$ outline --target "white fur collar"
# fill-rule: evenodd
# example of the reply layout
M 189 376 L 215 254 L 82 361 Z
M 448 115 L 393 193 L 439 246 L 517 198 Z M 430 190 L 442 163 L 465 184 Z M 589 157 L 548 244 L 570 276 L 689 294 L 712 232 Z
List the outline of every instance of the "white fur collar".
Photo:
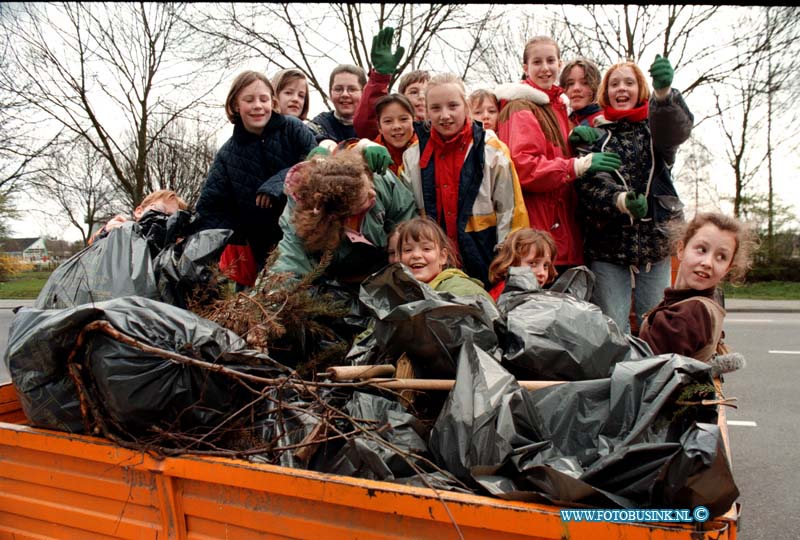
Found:
M 513 83 L 505 83 L 498 86 L 493 90 L 499 100 L 504 100 L 525 99 L 533 102 L 538 105 L 545 105 L 549 103 L 549 98 L 547 94 L 527 84 L 517 82 Z

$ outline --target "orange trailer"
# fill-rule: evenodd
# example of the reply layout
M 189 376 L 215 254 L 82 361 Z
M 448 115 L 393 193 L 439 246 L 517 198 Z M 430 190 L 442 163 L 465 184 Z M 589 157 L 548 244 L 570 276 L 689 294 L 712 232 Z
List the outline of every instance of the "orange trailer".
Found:
M 737 529 L 737 507 L 697 529 L 695 525 L 563 522 L 556 506 L 513 501 L 427 489 L 222 458 L 190 456 L 161 458 L 123 448 L 105 439 L 28 427 L 12 385 L 0 386 L 0 538 L 27 539 L 59 538 L 74 539 L 276 539 L 524 539 L 735 540 Z M 725 417 L 722 411 L 719 418 L 725 434 Z

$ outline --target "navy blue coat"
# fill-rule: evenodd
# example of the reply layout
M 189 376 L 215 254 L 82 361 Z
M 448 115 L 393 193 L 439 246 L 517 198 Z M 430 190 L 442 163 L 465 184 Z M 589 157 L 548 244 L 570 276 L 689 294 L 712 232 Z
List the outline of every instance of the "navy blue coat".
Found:
M 316 140 L 319 142 L 325 139 L 330 139 L 337 143 L 349 139 L 358 138 L 353 125 L 348 125 L 344 124 L 336 118 L 333 111 L 322 112 L 309 122 L 309 128 L 315 132 Z
M 280 241 L 282 234 L 278 221 L 285 205 L 286 198 L 283 194 L 283 181 L 289 168 L 304 159 L 316 145 L 313 132 L 298 119 L 273 112 L 261 135 L 256 135 L 247 131 L 241 122 L 235 123 L 233 135 L 217 152 L 196 206 L 198 216 L 197 230 L 220 228 L 232 229 L 235 233 L 229 242 L 236 244 L 250 243 L 257 263 L 261 267 L 272 248 Z M 268 210 L 256 207 L 256 192 L 270 194 L 273 198 L 273 204 Z

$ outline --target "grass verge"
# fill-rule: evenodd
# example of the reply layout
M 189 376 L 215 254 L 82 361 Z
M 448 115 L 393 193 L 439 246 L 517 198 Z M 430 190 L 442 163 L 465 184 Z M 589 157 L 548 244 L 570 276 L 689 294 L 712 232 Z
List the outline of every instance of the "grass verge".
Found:
M 0 298 L 15 299 L 35 299 L 51 274 L 51 271 L 27 271 L 15 275 L 5 282 L 0 282 Z
M 800 282 L 772 281 L 748 283 L 738 287 L 735 287 L 728 283 L 723 284 L 725 298 L 753 299 L 772 300 L 800 300 Z

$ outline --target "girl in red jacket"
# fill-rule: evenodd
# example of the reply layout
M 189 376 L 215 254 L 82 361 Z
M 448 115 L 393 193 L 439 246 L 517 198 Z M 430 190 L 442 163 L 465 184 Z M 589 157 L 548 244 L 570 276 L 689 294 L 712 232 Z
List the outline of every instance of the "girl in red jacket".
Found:
M 581 158 L 572 158 L 567 143 L 569 123 L 566 105 L 562 99 L 563 90 L 555 84 L 561 66 L 560 51 L 555 41 L 548 37 L 534 37 L 526 43 L 523 54 L 524 80 L 520 83 L 502 85 L 494 90 L 502 106 L 498 121 L 497 135 L 509 148 L 521 185 L 531 227 L 550 232 L 556 243 L 559 255 L 554 264 L 563 268 L 583 264 L 582 236 L 576 215 L 577 200 L 572 181 L 589 171 L 614 171 L 621 165 L 617 155 L 601 152 L 589 154 Z

